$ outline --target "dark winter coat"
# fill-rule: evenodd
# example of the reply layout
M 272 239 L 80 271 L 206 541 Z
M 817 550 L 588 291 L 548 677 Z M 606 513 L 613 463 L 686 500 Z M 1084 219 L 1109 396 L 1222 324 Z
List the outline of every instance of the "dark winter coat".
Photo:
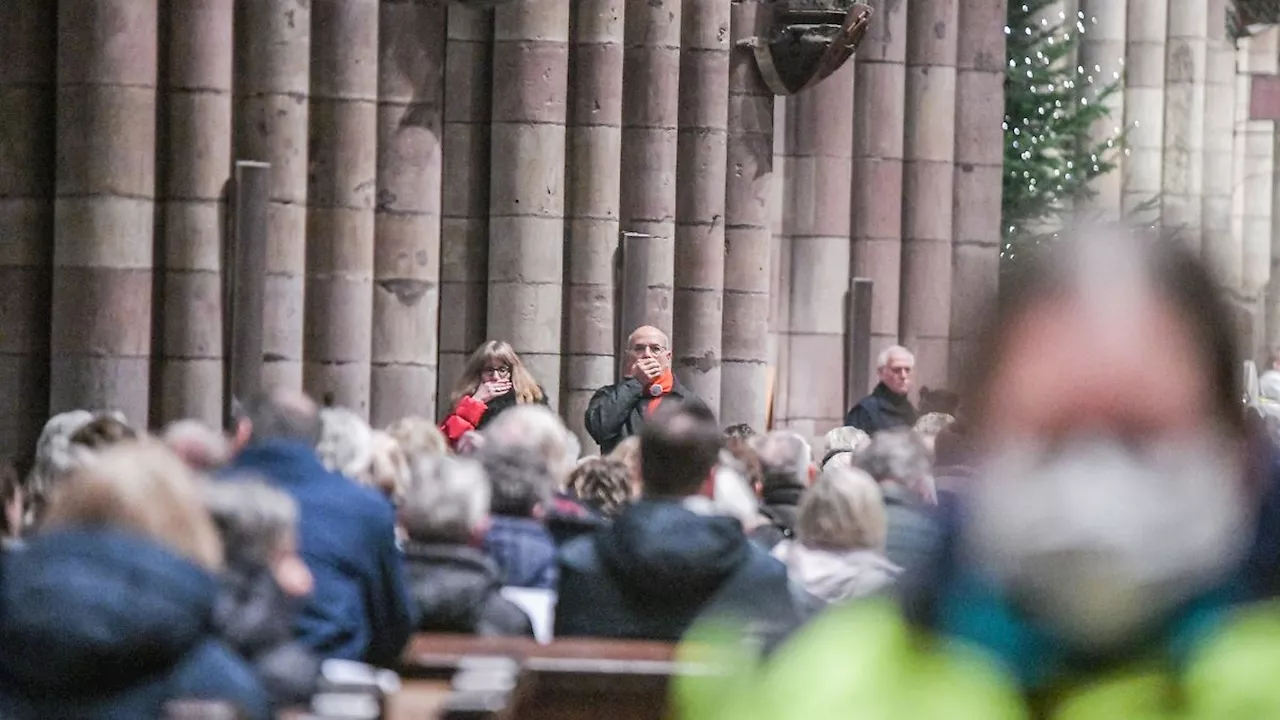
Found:
M 871 436 L 880 431 L 903 427 L 910 428 L 914 426 L 918 416 L 917 412 L 908 398 L 892 392 L 881 382 L 875 388 L 871 394 L 864 398 L 849 410 L 844 422 L 845 426 L 859 428 Z
M 584 418 L 586 431 L 600 447 L 602 454 L 608 454 L 625 439 L 639 433 L 644 424 L 648 403 L 653 399 L 638 380 L 628 377 L 618 383 L 601 388 L 595 392 L 589 402 Z M 670 399 L 702 402 L 676 379 L 672 388 L 664 402 Z
M 23 550 L 4 553 L 0 591 L 0 716 L 8 720 L 74 720 L 161 717 L 168 701 L 201 699 L 227 702 L 256 720 L 270 717 L 268 696 L 249 665 L 214 635 L 212 619 L 218 581 L 206 571 L 147 539 L 106 530 L 58 531 L 32 539 Z
M 502 586 L 499 568 L 482 552 L 464 545 L 410 544 L 406 548 L 406 573 L 411 597 L 417 609 L 419 631 L 470 634 L 482 636 L 533 636 L 531 620 L 522 609 L 499 594 Z

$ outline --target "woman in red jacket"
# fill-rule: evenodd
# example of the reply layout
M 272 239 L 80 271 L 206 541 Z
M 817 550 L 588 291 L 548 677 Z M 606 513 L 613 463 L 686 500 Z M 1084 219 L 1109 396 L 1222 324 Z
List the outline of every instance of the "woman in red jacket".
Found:
M 461 374 L 452 396 L 453 410 L 439 428 L 453 448 L 466 433 L 481 429 L 508 408 L 527 403 L 547 404 L 546 396 L 509 343 L 502 341 L 486 341 L 471 355 Z

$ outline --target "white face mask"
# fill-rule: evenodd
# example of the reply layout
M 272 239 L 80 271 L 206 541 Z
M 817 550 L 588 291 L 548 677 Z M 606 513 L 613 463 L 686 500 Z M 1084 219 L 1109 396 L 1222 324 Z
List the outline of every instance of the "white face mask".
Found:
M 1076 441 L 1053 453 L 1035 449 L 1001 453 L 988 462 L 971 499 L 971 513 L 965 534 L 965 549 L 980 570 L 987 572 L 1034 617 L 1082 650 L 1114 648 L 1163 619 L 1177 606 L 1222 580 L 1240 558 L 1248 532 L 1240 484 L 1241 466 L 1224 442 L 1207 439 L 1135 450 L 1108 439 Z

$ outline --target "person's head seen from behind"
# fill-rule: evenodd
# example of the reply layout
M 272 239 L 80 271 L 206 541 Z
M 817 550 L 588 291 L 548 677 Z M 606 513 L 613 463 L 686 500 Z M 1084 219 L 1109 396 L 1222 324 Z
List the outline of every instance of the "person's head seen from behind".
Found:
M 644 497 L 675 499 L 697 495 L 713 496 L 714 474 L 723 442 L 723 435 L 709 409 L 698 403 L 682 402 L 662 405 L 650 420 L 643 426 L 640 437 L 640 463 Z

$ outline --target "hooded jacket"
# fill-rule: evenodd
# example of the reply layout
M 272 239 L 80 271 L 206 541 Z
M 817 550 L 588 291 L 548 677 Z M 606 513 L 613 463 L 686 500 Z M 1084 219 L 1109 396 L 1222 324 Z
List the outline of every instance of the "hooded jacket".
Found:
M 3 581 L 0 585 L 0 717 L 10 720 L 117 718 L 159 718 L 167 701 L 203 699 L 229 702 L 251 718 L 269 718 L 268 698 L 249 666 L 215 637 L 212 627 L 213 606 L 218 592 L 216 580 L 202 569 L 147 540 L 109 531 L 61 531 L 33 539 L 25 549 L 3 555 Z
M 628 507 L 611 525 L 590 536 L 578 538 L 564 546 L 560 558 L 561 579 L 556 611 L 556 635 L 629 638 L 677 641 L 701 614 L 727 615 L 764 626 L 765 632 L 786 632 L 799 622 L 800 613 L 783 565 L 747 539 L 736 519 L 696 514 L 678 502 L 646 500 Z

